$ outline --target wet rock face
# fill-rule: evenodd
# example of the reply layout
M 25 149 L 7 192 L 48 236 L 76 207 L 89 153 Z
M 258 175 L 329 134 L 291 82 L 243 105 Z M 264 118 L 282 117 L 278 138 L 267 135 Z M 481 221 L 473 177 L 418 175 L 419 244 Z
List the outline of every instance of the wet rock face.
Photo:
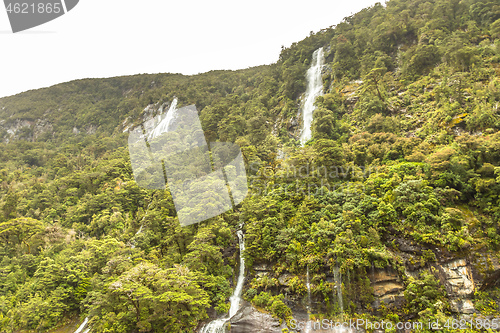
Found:
M 500 264 L 499 257 L 498 253 L 486 252 L 482 253 L 477 251 L 472 259 L 472 264 L 473 268 L 472 272 L 474 280 L 478 289 L 480 285 L 480 290 L 486 290 L 493 287 L 500 285 Z
M 420 245 L 416 243 L 406 239 L 402 238 L 396 238 L 396 242 L 400 251 L 407 253 L 418 255 L 422 255 L 421 254 L 422 249 Z
M 279 283 L 283 286 L 284 286 L 288 287 L 290 285 L 290 281 L 293 279 L 294 275 L 290 274 L 283 274 L 278 277 L 278 279 Z
M 441 266 L 444 271 L 446 275 L 446 282 L 449 294 L 460 297 L 467 297 L 473 295 L 474 291 L 474 283 L 471 271 L 466 262 L 465 259 L 458 259 Z
M 52 124 L 48 121 L 44 119 L 30 120 L 22 120 L 18 119 L 14 121 L 7 124 L 5 120 L 0 121 L 0 135 L 4 136 L 0 138 L 0 140 L 8 143 L 14 141 L 21 139 L 31 141 L 35 141 L 41 136 L 46 133 L 50 133 L 49 136 L 53 136 L 53 128 Z
M 266 263 L 262 263 L 260 264 L 255 264 L 253 267 L 254 271 L 259 272 L 271 272 L 273 270 L 272 265 Z
M 471 268 L 465 259 L 457 259 L 439 266 L 440 273 L 444 277 L 444 281 L 443 281 L 450 299 L 450 303 L 452 311 L 457 313 L 466 314 L 474 313 L 475 311 L 473 304 L 471 300 L 475 290 L 474 280 L 472 274 Z
M 376 298 L 372 305 L 374 309 L 380 308 L 382 301 L 386 306 L 393 307 L 398 307 L 402 305 L 404 301 L 404 287 L 398 276 L 397 272 L 391 269 L 373 269 L 369 277 L 373 288 L 373 293 Z
M 282 333 L 282 328 L 278 320 L 274 318 L 269 314 L 260 312 L 250 305 L 250 304 L 246 302 L 235 315 L 230 319 L 230 333 L 245 333 L 249 332 L 256 333 Z
M 291 130 L 298 126 L 299 124 L 298 120 L 294 117 L 292 117 L 289 122 L 289 130 Z
M 398 283 L 389 282 L 385 283 L 384 283 L 373 286 L 374 291 L 374 295 L 377 297 L 381 297 L 386 295 L 389 294 L 394 294 L 399 292 L 403 290 L 403 289 L 402 285 Z
M 451 310 L 454 312 L 464 314 L 471 314 L 475 312 L 475 309 L 473 304 L 471 300 L 469 299 L 456 299 L 450 301 Z

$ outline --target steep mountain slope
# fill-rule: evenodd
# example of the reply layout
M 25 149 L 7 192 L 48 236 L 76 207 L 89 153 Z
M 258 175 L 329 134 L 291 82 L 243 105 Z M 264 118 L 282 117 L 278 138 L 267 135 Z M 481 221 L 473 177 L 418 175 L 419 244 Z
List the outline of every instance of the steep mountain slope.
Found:
M 190 332 L 229 310 L 228 300 L 236 283 L 239 253 L 236 231 L 244 222 L 246 277 L 243 293 L 247 303 L 231 322 L 232 330 L 249 329 L 248 322 L 265 327 L 293 327 L 297 320 L 328 318 L 334 322 L 351 318 L 378 321 L 439 321 L 445 331 L 455 331 L 454 319 L 494 319 L 500 299 L 497 283 L 499 274 L 500 222 L 500 6 L 494 1 L 460 1 L 390 0 L 385 6 L 375 5 L 282 50 L 278 63 L 239 71 L 218 71 L 192 76 L 173 74 L 141 75 L 120 78 L 79 80 L 0 99 L 0 243 L 0 331 L 11 332 L 22 330 L 42 331 L 86 315 L 95 332 Z M 162 112 L 176 96 L 181 106 L 196 104 L 207 142 L 220 141 L 236 142 L 243 150 L 251 191 L 241 206 L 197 225 L 180 227 L 169 191 L 142 189 L 134 182 L 127 145 L 126 130 Z M 312 139 L 302 146 L 299 141 L 302 125 L 301 108 L 313 52 L 324 47 L 323 95 L 317 98 L 312 127 Z

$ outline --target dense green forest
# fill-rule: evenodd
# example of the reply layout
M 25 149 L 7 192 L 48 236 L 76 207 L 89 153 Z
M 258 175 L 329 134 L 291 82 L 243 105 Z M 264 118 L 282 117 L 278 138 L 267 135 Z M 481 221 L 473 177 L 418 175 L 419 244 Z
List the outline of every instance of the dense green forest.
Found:
M 355 318 L 392 321 L 431 320 L 443 324 L 466 313 L 460 305 L 469 302 L 474 306 L 474 318 L 494 318 L 499 315 L 500 290 L 497 286 L 500 265 L 500 3 L 492 0 L 390 0 L 385 5 L 377 4 L 283 49 L 276 64 L 235 71 L 214 71 L 193 76 L 162 74 L 79 80 L 0 99 L 0 332 L 41 332 L 56 328 L 74 319 L 88 317 L 93 332 L 193 332 L 210 318 L 227 312 L 238 271 L 238 226 L 244 222 L 246 271 L 244 298 L 260 310 L 289 325 L 296 307 L 306 301 L 305 274 L 309 269 L 314 306 L 312 314 L 316 319 Z M 157 114 L 176 97 L 182 105 L 196 104 L 207 141 L 236 142 L 241 148 L 247 169 L 250 193 L 238 207 L 201 223 L 181 228 L 169 190 L 146 190 L 135 183 L 127 147 L 127 130 Z M 313 138 L 302 147 L 298 141 L 301 125 L 300 108 L 313 51 L 324 47 L 323 95 L 317 98 L 312 128 Z M 459 294 L 446 280 L 447 262 L 464 258 L 474 284 L 471 294 Z M 373 283 L 380 272 L 393 272 L 399 292 L 388 298 Z M 339 287 L 330 278 L 338 270 L 344 279 Z M 345 301 L 340 305 L 333 296 L 340 287 Z M 266 274 L 257 274 L 257 266 L 272 267 Z M 448 326 L 443 332 L 457 330 Z

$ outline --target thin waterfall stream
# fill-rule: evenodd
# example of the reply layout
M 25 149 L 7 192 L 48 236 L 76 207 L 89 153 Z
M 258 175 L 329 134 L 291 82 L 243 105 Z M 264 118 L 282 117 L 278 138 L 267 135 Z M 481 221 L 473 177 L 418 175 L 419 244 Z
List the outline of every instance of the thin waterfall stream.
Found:
M 83 331 L 86 327 L 89 319 L 87 316 L 82 323 L 77 329 L 74 333 L 88 333 L 90 330 L 90 328 L 88 328 L 84 331 Z
M 310 328 L 311 310 L 311 292 L 310 279 L 309 266 L 307 266 L 306 280 L 306 284 L 308 296 L 307 313 L 307 322 L 305 326 L 305 331 L 303 332 L 307 333 L 310 332 Z
M 228 316 L 218 319 L 212 321 L 202 328 L 201 333 L 225 333 L 225 326 L 228 320 L 229 320 L 236 314 L 240 307 L 241 300 L 241 296 L 243 288 L 245 276 L 245 260 L 243 255 L 245 250 L 244 235 L 242 230 L 243 225 L 240 225 L 240 230 L 237 231 L 237 233 L 239 244 L 240 255 L 239 266 L 239 273 L 237 283 L 232 296 L 230 298 L 230 308 Z
M 307 141 L 311 139 L 312 135 L 311 127 L 313 119 L 313 113 L 315 109 L 314 103 L 317 97 L 323 94 L 323 85 L 321 72 L 323 67 L 324 59 L 324 55 L 323 48 L 318 48 L 313 54 L 311 67 L 308 70 L 306 75 L 307 85 L 302 113 L 303 115 L 303 129 L 300 138 L 301 145 L 304 145 Z
M 333 271 L 334 273 L 335 285 L 337 292 L 337 296 L 339 309 L 339 313 L 342 319 L 343 317 L 343 310 L 344 308 L 342 290 L 342 278 L 340 270 L 338 267 L 334 267 Z

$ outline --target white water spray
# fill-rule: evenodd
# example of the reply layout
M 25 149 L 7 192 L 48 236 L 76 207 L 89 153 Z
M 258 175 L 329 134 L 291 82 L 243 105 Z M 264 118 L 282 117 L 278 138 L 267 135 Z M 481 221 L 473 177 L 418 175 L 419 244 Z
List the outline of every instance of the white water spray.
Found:
M 89 318 L 87 317 L 86 317 L 83 322 L 74 333 L 81 333 L 86 326 L 88 322 Z M 87 329 L 84 333 L 91 331 L 89 330 L 91 329 Z
M 201 331 L 201 333 L 225 333 L 225 323 L 227 322 L 228 318 L 221 318 L 223 319 L 218 319 L 214 320 L 205 326 Z
M 238 229 L 237 233 L 239 241 L 240 255 L 240 265 L 239 274 L 236 287 L 234 291 L 233 295 L 230 299 L 231 304 L 229 314 L 229 318 L 233 317 L 240 308 L 242 289 L 243 289 L 244 279 L 245 278 L 244 273 L 245 261 L 243 256 L 244 250 L 245 252 L 244 236 L 242 231 Z
M 308 70 L 306 75 L 307 81 L 307 86 L 302 113 L 303 113 L 303 129 L 300 138 L 301 145 L 303 145 L 312 137 L 311 126 L 313 119 L 313 113 L 315 109 L 314 103 L 317 97 L 323 94 L 323 88 L 321 72 L 323 66 L 324 58 L 323 48 L 319 48 L 314 52 L 311 66 Z
M 139 229 L 136 233 L 135 236 L 139 235 L 142 231 L 143 225 L 141 225 Z
M 201 333 L 225 333 L 225 326 L 228 320 L 236 314 L 240 307 L 241 300 L 241 296 L 243 288 L 245 275 L 245 260 L 243 255 L 245 250 L 244 236 L 241 225 L 241 229 L 237 231 L 238 241 L 239 239 L 240 258 L 240 262 L 239 273 L 237 283 L 232 296 L 230 298 L 230 306 L 229 315 L 223 318 L 214 320 L 205 326 L 201 331 Z
M 175 119 L 177 108 L 178 99 L 174 98 L 165 116 L 150 134 L 148 139 L 152 139 L 158 137 L 164 133 L 168 132 L 169 127 L 174 119 Z

